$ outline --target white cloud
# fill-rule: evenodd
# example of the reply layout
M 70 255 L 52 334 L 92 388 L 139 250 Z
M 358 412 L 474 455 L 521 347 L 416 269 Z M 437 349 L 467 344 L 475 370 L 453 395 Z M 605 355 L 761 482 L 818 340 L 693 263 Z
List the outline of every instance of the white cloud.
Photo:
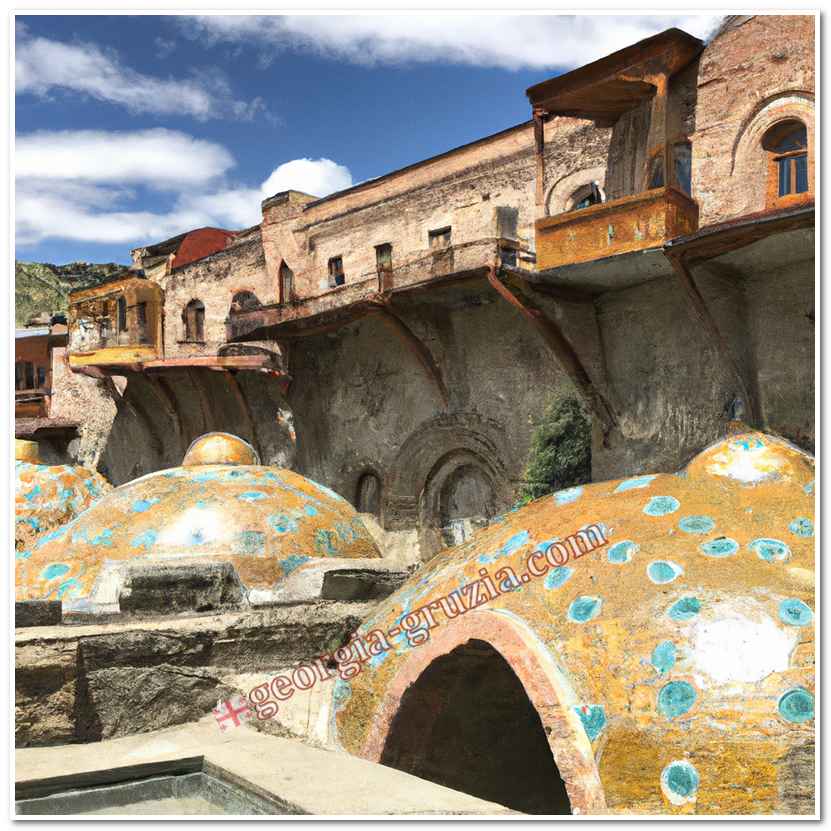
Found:
M 262 184 L 261 189 L 264 198 L 286 190 L 297 190 L 320 197 L 351 187 L 353 179 L 348 168 L 325 158 L 314 160 L 306 158 L 289 161 L 278 166 Z
M 177 187 L 207 182 L 225 173 L 235 164 L 230 153 L 221 145 L 172 130 L 158 128 L 131 132 L 115 132 L 92 130 L 68 131 L 41 131 L 18 136 L 15 143 L 15 170 L 18 178 L 36 177 L 53 180 L 120 183 L 133 182 L 163 187 Z
M 265 108 L 262 99 L 243 101 L 234 99 L 226 82 L 218 83 L 216 79 L 164 79 L 143 74 L 122 65 L 115 53 L 90 43 L 65 43 L 41 37 L 30 37 L 25 26 L 17 28 L 15 67 L 16 93 L 27 93 L 44 97 L 57 88 L 90 96 L 101 101 L 123 106 L 133 113 L 151 113 L 165 115 L 188 115 L 200 120 L 230 116 L 248 121 Z
M 622 15 L 618 16 L 580 15 L 495 15 L 441 14 L 433 12 L 416 15 L 379 15 L 201 16 L 181 19 L 185 32 L 205 42 L 223 42 L 312 51 L 334 58 L 360 64 L 392 64 L 414 62 L 441 62 L 490 67 L 547 69 L 582 65 L 665 29 L 675 26 L 699 37 L 707 37 L 722 18 L 712 15 Z
M 296 189 L 322 197 L 352 184 L 351 171 L 329 159 L 297 159 L 278 165 L 259 187 L 236 186 L 225 178 L 235 161 L 223 146 L 174 131 L 161 129 L 131 132 L 80 131 L 40 132 L 19 136 L 16 143 L 16 244 L 32 245 L 49 238 L 95 243 L 124 244 L 126 248 L 161 240 L 181 232 L 208 225 L 240 229 L 259 223 L 261 200 L 281 190 Z M 168 204 L 167 210 L 157 211 L 134 208 L 140 195 L 145 203 Z

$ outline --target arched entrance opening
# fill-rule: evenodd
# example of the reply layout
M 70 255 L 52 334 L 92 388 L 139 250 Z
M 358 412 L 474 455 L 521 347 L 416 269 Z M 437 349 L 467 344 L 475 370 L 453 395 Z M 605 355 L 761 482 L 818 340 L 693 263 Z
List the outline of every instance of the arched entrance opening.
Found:
M 384 764 L 451 788 L 530 814 L 570 814 L 571 808 L 564 782 L 556 765 L 539 715 L 528 697 L 522 684 L 503 656 L 486 641 L 471 639 L 432 661 L 404 693 L 387 734 L 380 760 Z
M 368 513 L 379 517 L 381 510 L 381 482 L 379 477 L 374 473 L 370 471 L 361 475 L 356 490 L 356 501 L 355 499 L 356 510 L 360 513 Z

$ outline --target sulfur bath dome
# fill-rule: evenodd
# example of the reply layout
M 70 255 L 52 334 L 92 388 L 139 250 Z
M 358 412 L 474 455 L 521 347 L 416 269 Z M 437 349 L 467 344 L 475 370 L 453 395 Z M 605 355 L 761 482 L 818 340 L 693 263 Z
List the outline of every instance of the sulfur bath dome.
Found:
M 68 522 L 87 508 L 112 487 L 99 473 L 80 466 L 66 465 L 49 465 L 41 463 L 37 442 L 15 439 L 15 547 L 19 558 L 27 556 L 38 537 Z
M 260 465 L 256 452 L 244 441 L 228 434 L 211 433 L 194 441 L 180 466 L 149 474 L 115 489 L 69 523 L 39 538 L 28 551 L 17 553 L 16 600 L 61 599 L 65 608 L 84 609 L 95 585 L 107 569 L 124 561 L 206 560 L 232 563 L 245 590 L 270 590 L 296 567 L 315 557 L 374 558 L 382 555 L 352 506 L 335 492 L 289 470 Z
M 506 514 L 460 546 L 441 553 L 378 607 L 359 629 L 365 635 L 378 630 L 387 634 L 391 649 L 374 653 L 356 678 L 336 681 L 333 704 L 338 741 L 350 752 L 525 811 L 548 813 L 812 813 L 814 772 L 814 459 L 781 439 L 753 432 L 733 434 L 702 452 L 681 473 L 649 475 L 567 489 Z M 528 557 L 592 524 L 608 542 L 532 577 Z M 491 599 L 484 586 L 483 568 L 501 593 Z M 535 567 L 548 560 L 538 552 Z

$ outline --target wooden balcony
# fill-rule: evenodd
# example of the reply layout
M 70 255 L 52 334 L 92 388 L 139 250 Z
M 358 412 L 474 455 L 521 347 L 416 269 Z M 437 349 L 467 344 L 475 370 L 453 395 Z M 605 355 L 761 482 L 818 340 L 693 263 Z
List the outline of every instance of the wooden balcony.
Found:
M 698 228 L 698 205 L 682 192 L 671 187 L 656 189 L 538 220 L 536 226 L 537 269 L 541 271 L 568 265 L 589 262 L 620 254 L 660 247 L 670 239 L 692 233 Z

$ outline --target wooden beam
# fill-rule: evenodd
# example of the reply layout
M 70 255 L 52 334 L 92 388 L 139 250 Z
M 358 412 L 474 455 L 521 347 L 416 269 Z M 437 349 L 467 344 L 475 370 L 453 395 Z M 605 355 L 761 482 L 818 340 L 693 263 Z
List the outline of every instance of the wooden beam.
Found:
M 744 374 L 735 355 L 720 330 L 703 296 L 699 290 L 683 253 L 676 254 L 665 248 L 664 252 L 680 281 L 683 290 L 692 308 L 695 315 L 714 344 L 720 357 L 737 382 L 747 414 L 750 425 L 759 424 L 759 410 L 757 401 L 745 379 Z
M 596 418 L 600 423 L 605 437 L 617 425 L 617 419 L 611 405 L 593 383 L 575 350 L 555 321 L 536 305 L 526 292 L 512 290 L 500 279 L 498 266 L 493 265 L 488 272 L 488 280 L 498 294 L 521 313 L 538 332 L 568 375 Z
M 412 331 L 397 313 L 391 308 L 389 303 L 379 300 L 371 305 L 369 313 L 378 315 L 382 321 L 399 337 L 404 344 L 416 357 L 428 376 L 434 383 L 445 407 L 449 405 L 449 394 L 440 370 L 432 354 L 428 348 Z
M 262 457 L 261 448 L 258 440 L 255 421 L 250 405 L 234 372 L 228 372 L 223 373 L 233 394 L 236 399 L 246 421 L 253 445 L 261 459 Z

